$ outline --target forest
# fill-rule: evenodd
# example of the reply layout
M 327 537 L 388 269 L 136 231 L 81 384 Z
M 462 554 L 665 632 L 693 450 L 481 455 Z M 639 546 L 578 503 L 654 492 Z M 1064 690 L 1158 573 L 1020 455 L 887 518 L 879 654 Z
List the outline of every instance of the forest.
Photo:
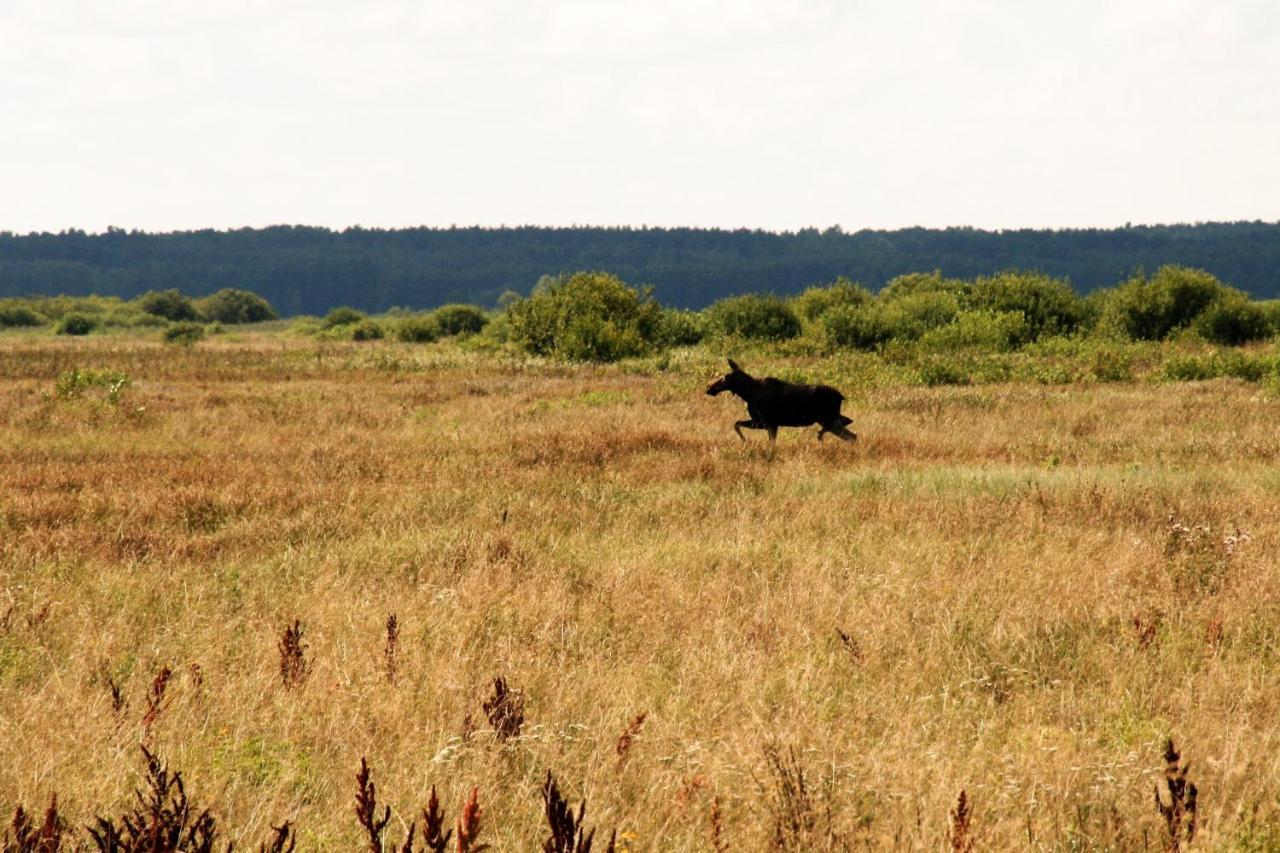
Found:
M 842 231 L 839 227 L 779 233 L 741 229 L 563 227 L 346 229 L 294 226 L 152 233 L 111 228 L 99 235 L 77 230 L 22 235 L 0 231 L 0 297 L 96 295 L 131 299 L 151 291 L 178 290 L 198 297 L 229 288 L 261 294 L 281 315 L 322 314 L 341 304 L 376 313 L 396 307 L 423 309 L 459 301 L 493 307 L 506 292 L 527 293 L 541 277 L 604 268 L 631 283 L 652 286 L 656 298 L 671 307 L 701 309 L 726 296 L 752 292 L 792 295 L 813 284 L 845 277 L 875 291 L 902 274 L 935 269 L 948 278 L 972 278 L 1017 268 L 1065 279 L 1082 294 L 1169 263 L 1202 269 L 1259 299 L 1280 296 L 1280 223 L 1238 222 L 1124 227 L 1113 229 L 987 231 L 971 228 Z

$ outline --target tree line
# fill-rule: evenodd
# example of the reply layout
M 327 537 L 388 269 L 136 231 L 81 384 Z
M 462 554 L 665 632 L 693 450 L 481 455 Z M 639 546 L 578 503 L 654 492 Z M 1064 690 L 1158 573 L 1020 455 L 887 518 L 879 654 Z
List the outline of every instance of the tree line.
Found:
M 296 226 L 160 233 L 111 229 L 99 235 L 77 230 L 19 235 L 0 231 L 0 296 L 99 295 L 131 299 L 148 292 L 176 289 L 198 297 L 229 289 L 252 291 L 267 299 L 281 315 L 322 314 L 341 304 L 376 313 L 398 306 L 419 309 L 460 302 L 494 306 L 505 292 L 526 293 L 538 279 L 586 269 L 608 269 L 626 281 L 651 285 L 662 304 L 698 310 L 730 295 L 752 292 L 793 295 L 814 283 L 846 277 L 876 291 L 901 274 L 933 269 L 950 278 L 972 279 L 1015 267 L 1066 279 L 1082 294 L 1126 280 L 1136 272 L 1172 263 L 1202 269 L 1258 298 L 1280 297 L 1280 223 L 1238 222 L 1094 229 L 988 231 L 970 228 L 841 231 L 838 227 L 779 233 L 746 229 L 539 227 L 489 228 L 331 229 Z

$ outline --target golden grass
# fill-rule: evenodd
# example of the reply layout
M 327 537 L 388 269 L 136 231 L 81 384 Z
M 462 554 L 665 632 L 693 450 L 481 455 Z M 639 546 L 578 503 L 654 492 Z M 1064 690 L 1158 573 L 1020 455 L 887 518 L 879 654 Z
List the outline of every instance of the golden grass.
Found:
M 959 791 L 976 849 L 1159 849 L 1166 824 L 1150 801 L 1167 737 L 1185 750 L 1200 793 L 1196 845 L 1225 849 L 1280 840 L 1279 574 L 1273 558 L 1280 543 L 1280 403 L 1245 384 L 849 388 L 859 443 L 850 446 L 785 429 L 772 452 L 761 438 L 742 446 L 730 429 L 741 405 L 700 393 L 717 361 L 694 352 L 662 372 L 511 361 L 440 347 L 322 345 L 261 334 L 180 351 L 129 339 L 0 339 L 0 808 L 39 810 L 52 796 L 77 825 L 126 807 L 141 772 L 140 741 L 183 772 L 188 790 L 246 850 L 290 820 L 305 851 L 367 847 L 355 816 L 355 773 L 366 756 L 397 840 L 436 790 L 450 822 L 478 786 L 482 841 L 504 850 L 532 850 L 546 838 L 542 792 L 549 769 L 600 840 L 616 828 L 619 850 L 764 849 L 783 836 L 794 845 L 939 849 L 950 842 Z M 118 403 L 49 398 L 57 375 L 74 367 L 121 369 L 134 379 Z M 522 724 L 494 733 L 484 707 L 500 676 L 521 701 Z M 282 683 L 280 644 L 297 619 L 306 677 Z M 810 363 L 777 361 L 769 369 L 804 373 Z

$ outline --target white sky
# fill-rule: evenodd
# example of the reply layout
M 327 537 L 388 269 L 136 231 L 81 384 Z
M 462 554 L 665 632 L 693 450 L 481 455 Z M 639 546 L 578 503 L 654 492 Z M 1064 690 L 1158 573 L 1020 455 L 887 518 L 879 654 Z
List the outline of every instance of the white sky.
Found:
M 909 226 L 1052 227 L 1209 220 L 1280 219 L 1280 3 L 1275 0 L 881 0 L 770 2 L 695 0 L 574 1 L 183 0 L 0 0 L 0 230 L 104 229 L 108 225 L 155 230 L 296 223 L 332 226 L 642 224 L 788 229 L 839 224 L 847 230 Z

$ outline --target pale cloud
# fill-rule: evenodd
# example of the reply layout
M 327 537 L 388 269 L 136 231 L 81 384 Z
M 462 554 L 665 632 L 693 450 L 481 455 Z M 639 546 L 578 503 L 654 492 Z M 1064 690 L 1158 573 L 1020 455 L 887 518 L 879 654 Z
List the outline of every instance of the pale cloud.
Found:
M 1280 9 L 1257 0 L 1094 0 L 1069 5 L 1001 0 L 872 2 L 567 2 L 278 2 L 0 2 L 0 116 L 0 229 L 233 226 L 287 221 L 333 225 L 644 223 L 790 228 L 839 222 L 847 228 L 963 224 L 1004 227 L 1280 217 Z

